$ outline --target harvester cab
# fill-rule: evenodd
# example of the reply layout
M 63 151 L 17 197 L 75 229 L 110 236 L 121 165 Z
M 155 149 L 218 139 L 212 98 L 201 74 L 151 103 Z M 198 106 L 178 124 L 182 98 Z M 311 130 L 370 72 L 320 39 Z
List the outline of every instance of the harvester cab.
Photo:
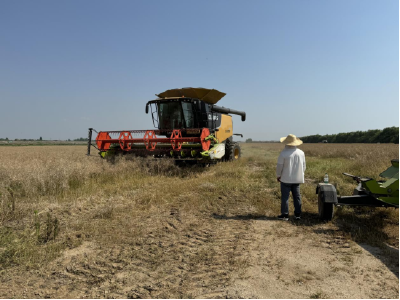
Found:
M 140 130 L 106 131 L 98 132 L 96 139 L 96 147 L 103 158 L 111 155 L 131 153 L 142 156 L 153 156 L 157 158 L 166 157 L 171 157 L 178 161 L 182 161 L 198 163 L 209 163 L 224 160 L 237 160 L 241 155 L 240 145 L 233 140 L 233 135 L 243 135 L 233 133 L 233 123 L 231 114 L 240 115 L 243 122 L 246 118 L 246 113 L 215 105 L 225 94 L 214 89 L 196 88 L 184 88 L 180 89 L 172 89 L 156 95 L 159 98 L 146 102 L 145 112 L 151 114 L 155 130 Z M 88 155 L 90 155 L 91 140 L 93 128 L 89 128 Z M 133 136 L 144 136 L 139 138 Z

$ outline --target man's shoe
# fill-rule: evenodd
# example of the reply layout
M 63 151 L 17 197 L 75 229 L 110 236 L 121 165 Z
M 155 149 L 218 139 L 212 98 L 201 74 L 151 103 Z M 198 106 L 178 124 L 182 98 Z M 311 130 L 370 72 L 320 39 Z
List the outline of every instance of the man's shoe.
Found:
M 289 216 L 286 214 L 282 214 L 277 217 L 280 221 L 281 220 L 288 221 L 289 220 Z
M 300 220 L 301 219 L 301 215 L 299 214 L 295 214 L 295 218 L 296 220 Z

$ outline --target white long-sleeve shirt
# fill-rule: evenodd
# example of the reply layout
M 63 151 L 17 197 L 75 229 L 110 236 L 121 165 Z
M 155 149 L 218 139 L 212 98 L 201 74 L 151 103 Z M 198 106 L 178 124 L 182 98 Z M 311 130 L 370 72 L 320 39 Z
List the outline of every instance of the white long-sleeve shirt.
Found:
M 305 156 L 303 151 L 294 146 L 287 146 L 287 144 L 280 154 L 278 160 L 276 171 L 276 175 L 281 178 L 280 181 L 284 183 L 294 183 L 292 184 L 304 183 L 304 173 L 306 169 L 306 165 Z

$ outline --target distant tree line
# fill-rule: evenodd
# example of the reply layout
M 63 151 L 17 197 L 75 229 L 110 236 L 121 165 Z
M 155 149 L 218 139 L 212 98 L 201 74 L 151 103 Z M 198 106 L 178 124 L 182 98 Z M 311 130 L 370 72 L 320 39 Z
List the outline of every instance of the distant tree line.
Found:
M 42 141 L 42 137 L 38 138 L 40 139 L 14 139 L 14 141 Z M 5 138 L 0 138 L 0 141 L 9 141 L 13 141 L 8 139 L 10 138 L 7 137 Z
M 268 141 L 253 141 L 250 137 L 248 140 L 247 138 L 245 142 L 248 143 L 276 143 L 279 141 L 272 141 L 274 140 Z
M 324 142 L 333 143 L 394 143 L 399 144 L 399 127 L 389 127 L 382 130 L 376 130 L 360 131 L 345 133 L 341 133 L 329 135 L 319 135 L 319 134 L 302 137 L 299 138 L 305 143 L 320 143 Z
M 9 140 L 9 138 L 5 137 L 7 138 L 0 138 L 0 141 L 46 141 L 41 137 L 38 139 L 19 139 Z M 86 141 L 89 139 L 85 138 L 81 137 L 81 138 L 74 139 L 73 141 Z M 67 139 L 67 141 L 71 141 L 71 139 Z M 55 141 L 60 141 L 58 140 L 52 140 Z

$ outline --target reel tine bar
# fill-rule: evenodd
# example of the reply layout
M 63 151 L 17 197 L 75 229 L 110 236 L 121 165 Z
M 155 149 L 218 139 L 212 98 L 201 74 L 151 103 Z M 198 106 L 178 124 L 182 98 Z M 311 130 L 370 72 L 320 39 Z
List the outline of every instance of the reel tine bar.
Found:
M 143 141 L 145 145 L 147 150 L 151 151 L 155 150 L 157 143 L 157 142 L 152 140 L 156 139 L 155 140 L 157 139 L 155 132 L 152 130 L 147 130 L 143 138 Z
M 176 151 L 180 151 L 183 142 L 182 141 L 178 141 L 182 139 L 182 135 L 180 130 L 173 130 L 173 131 L 170 138 L 171 145 L 173 150 Z
M 130 132 L 128 131 L 123 131 L 125 132 L 121 132 L 119 136 L 119 143 L 122 150 L 127 151 L 131 150 L 131 142 L 128 140 L 132 140 L 132 136 Z

